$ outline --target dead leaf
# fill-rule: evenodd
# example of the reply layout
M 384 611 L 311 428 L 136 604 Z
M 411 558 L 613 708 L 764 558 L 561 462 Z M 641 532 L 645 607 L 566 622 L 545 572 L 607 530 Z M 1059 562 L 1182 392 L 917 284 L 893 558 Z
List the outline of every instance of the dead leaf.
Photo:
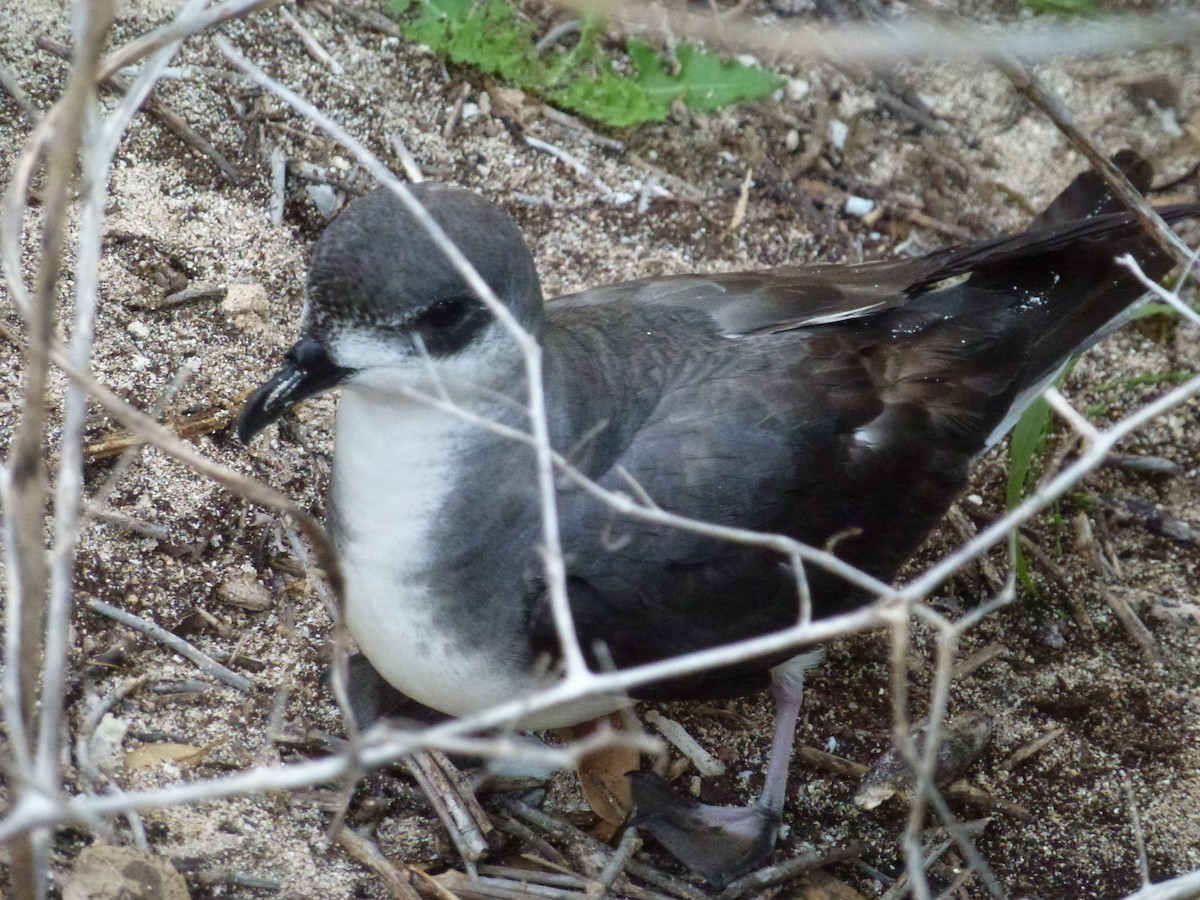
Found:
M 183 876 L 164 858 L 147 851 L 139 851 L 131 848 L 94 844 L 82 850 L 70 872 L 64 876 L 62 886 L 62 900 L 188 900 L 190 894 Z
M 127 769 L 149 768 L 167 762 L 175 762 L 195 765 L 200 762 L 216 747 L 223 743 L 224 739 L 199 747 L 194 745 L 169 742 L 150 743 L 141 745 L 125 755 L 124 763 Z
M 992 723 L 990 717 L 978 712 L 970 712 L 942 724 L 941 739 L 935 759 L 934 782 L 941 787 L 956 779 L 980 754 L 992 736 Z M 903 757 L 893 748 L 882 755 L 864 776 L 854 797 L 854 802 L 863 809 L 872 809 L 894 795 L 906 795 L 914 785 L 915 775 Z M 913 731 L 918 752 L 923 752 L 927 723 L 923 723 Z
M 237 571 L 223 581 L 217 590 L 217 597 L 222 603 L 254 612 L 261 612 L 271 608 L 273 601 L 271 594 L 262 584 L 253 572 Z
M 855 889 L 822 870 L 816 870 L 808 874 L 790 887 L 788 897 L 792 900 L 864 900 L 863 895 Z
M 608 824 L 618 826 L 625 822 L 633 807 L 632 789 L 627 773 L 640 769 L 640 755 L 638 750 L 630 746 L 610 746 L 593 751 L 582 758 L 577 773 L 582 793 L 590 808 Z M 558 730 L 564 741 L 576 740 L 590 734 L 603 723 L 618 731 L 624 730 L 622 714 L 614 713 L 608 717 Z

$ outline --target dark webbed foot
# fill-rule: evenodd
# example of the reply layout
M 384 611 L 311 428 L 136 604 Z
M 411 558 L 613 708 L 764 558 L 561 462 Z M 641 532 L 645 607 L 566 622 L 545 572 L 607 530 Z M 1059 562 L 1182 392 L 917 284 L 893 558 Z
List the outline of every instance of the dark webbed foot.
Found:
M 772 694 L 776 704 L 777 718 L 763 791 L 756 803 L 745 807 L 710 806 L 675 793 L 659 776 L 648 773 L 631 773 L 636 812 L 633 823 L 650 834 L 689 869 L 719 888 L 763 865 L 773 849 L 782 816 L 791 749 L 802 700 L 804 673 L 819 662 L 824 652 L 819 649 L 798 656 L 772 669 Z
M 759 868 L 772 851 L 779 829 L 780 815 L 757 803 L 746 808 L 707 805 L 673 791 L 661 777 L 649 772 L 631 773 L 637 812 L 632 823 L 651 835 L 690 870 L 721 889 L 733 880 Z

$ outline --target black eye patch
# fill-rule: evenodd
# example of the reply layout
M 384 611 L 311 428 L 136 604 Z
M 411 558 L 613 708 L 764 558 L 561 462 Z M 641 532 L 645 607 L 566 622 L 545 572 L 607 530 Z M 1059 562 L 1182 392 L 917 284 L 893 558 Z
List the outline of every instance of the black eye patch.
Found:
M 469 296 L 454 296 L 440 299 L 421 310 L 406 324 L 405 329 L 422 344 L 426 352 L 434 356 L 447 356 L 458 352 L 465 348 L 490 320 L 490 314 L 477 298 Z
M 414 329 L 423 331 L 427 329 L 438 330 L 448 329 L 460 324 L 471 312 L 473 307 L 477 307 L 477 303 L 466 297 L 453 297 L 438 301 L 421 311 L 416 317 L 412 325 Z

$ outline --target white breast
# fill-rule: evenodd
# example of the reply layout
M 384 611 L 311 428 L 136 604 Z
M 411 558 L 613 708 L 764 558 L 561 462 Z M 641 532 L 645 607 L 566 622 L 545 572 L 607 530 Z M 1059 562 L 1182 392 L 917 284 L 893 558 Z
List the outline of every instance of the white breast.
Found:
M 429 585 L 438 554 L 431 541 L 451 488 L 458 456 L 479 434 L 475 427 L 439 410 L 352 386 L 343 390 L 338 409 L 332 492 L 341 531 L 339 553 L 345 579 L 347 624 L 360 649 L 388 682 L 420 703 L 458 717 L 514 700 L 535 691 L 539 684 L 522 655 L 504 651 L 523 646 L 523 634 L 495 634 L 489 646 L 462 642 L 446 632 L 451 598 L 437 597 Z M 521 723 L 525 728 L 542 728 L 573 723 L 613 710 L 620 704 L 612 698 L 601 698 L 580 707 Z

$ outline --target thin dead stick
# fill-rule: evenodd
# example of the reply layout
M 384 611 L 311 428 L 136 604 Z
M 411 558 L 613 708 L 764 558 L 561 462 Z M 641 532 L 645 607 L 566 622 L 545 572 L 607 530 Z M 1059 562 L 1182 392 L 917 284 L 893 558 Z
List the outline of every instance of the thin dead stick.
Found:
M 54 536 L 42 682 L 44 691 L 36 766 L 42 785 L 60 781 L 58 747 L 62 709 L 62 700 L 47 700 L 64 696 L 73 592 L 74 565 L 83 501 L 83 449 L 88 400 L 86 390 L 74 381 L 66 387 L 58 480 L 55 493 Z M 99 298 L 99 274 L 102 229 L 107 198 L 108 173 L 119 142 L 140 105 L 178 49 L 178 42 L 159 49 L 149 60 L 108 119 L 99 121 L 94 92 L 89 101 L 93 108 L 81 157 L 84 186 L 77 241 L 74 314 L 69 353 L 75 365 L 87 368 L 94 341 L 94 327 Z M 203 0 L 189 0 L 180 14 L 187 15 L 205 6 Z
M 375 843 L 363 837 L 348 827 L 342 827 L 338 832 L 337 841 L 353 858 L 372 869 L 380 878 L 396 900 L 420 900 L 421 896 L 401 870 L 384 857 Z
M 19 765 L 30 761 L 21 757 L 30 748 L 25 730 L 31 727 L 36 712 L 42 648 L 48 600 L 49 574 L 42 536 L 47 490 L 44 443 L 47 414 L 47 394 L 51 344 L 57 315 L 56 291 L 66 242 L 65 223 L 71 192 L 71 182 L 87 106 L 93 90 L 93 75 L 113 14 L 111 2 L 88 10 L 91 18 L 78 21 L 79 50 L 60 106 L 66 113 L 48 158 L 40 257 L 32 297 L 23 310 L 29 333 L 25 348 L 25 379 L 22 391 L 22 414 L 12 444 L 5 525 L 12 591 L 8 603 L 6 691 L 19 705 L 20 715 L 8 721 L 20 739 L 13 744 Z
M 477 738 L 463 737 L 463 721 L 453 721 L 442 726 L 414 732 L 378 727 L 364 734 L 356 753 L 346 751 L 318 760 L 284 765 L 256 767 L 233 775 L 154 789 L 126 792 L 119 797 L 84 795 L 64 799 L 59 793 L 29 792 L 21 796 L 0 821 L 0 844 L 10 841 L 16 836 L 46 824 L 84 823 L 93 825 L 98 818 L 128 811 L 168 807 L 243 795 L 309 787 L 315 784 L 342 781 L 360 771 L 385 765 L 424 749 L 436 749 L 449 753 L 500 759 L 517 759 L 553 768 L 570 769 L 577 767 L 583 758 L 616 739 L 615 734 L 602 739 L 584 739 L 566 747 L 535 746 L 506 737 Z M 628 735 L 623 740 L 640 749 L 646 749 L 645 744 Z
M 1071 587 L 1069 575 L 1035 542 L 1024 533 L 1018 533 L 1018 540 L 1022 548 L 1028 552 L 1040 566 L 1046 570 L 1061 586 L 1071 608 L 1074 622 L 1087 637 L 1094 640 L 1099 635 L 1086 606 L 1076 591 Z
M 412 756 L 406 760 L 407 765 L 441 819 L 468 871 L 475 875 L 475 864 L 487 851 L 486 833 L 493 827 L 469 788 L 443 754 L 432 751 L 423 751 Z
M 86 501 L 84 505 L 84 511 L 88 517 L 97 521 L 113 525 L 131 532 L 160 541 L 167 541 L 172 533 L 164 526 L 141 520 L 120 511 Z
M 641 848 L 642 842 L 635 828 L 627 827 L 611 859 L 596 878 L 604 893 L 612 889 L 622 875 L 627 863 L 634 853 Z
M 36 122 L 36 118 L 32 102 L 22 87 L 19 81 L 6 65 L 0 62 L 0 87 L 10 96 L 21 112 L 31 123 Z
M 241 172 L 205 138 L 189 125 L 183 118 L 164 102 L 147 94 L 142 97 L 142 105 L 146 112 L 178 137 L 181 141 L 212 161 L 225 178 L 235 184 L 240 184 L 243 179 Z M 70 59 L 70 47 L 39 34 L 35 39 L 37 46 L 64 59 Z M 125 93 L 131 92 L 131 82 L 120 74 L 114 72 L 103 79 L 103 83 L 115 90 Z M 168 45 L 167 50 L 174 45 Z
M 52 604 L 51 564 L 43 540 L 48 484 L 45 465 L 50 353 L 58 314 L 57 294 L 66 243 L 66 224 L 76 160 L 89 109 L 94 103 L 94 73 L 115 15 L 113 0 L 101 0 L 75 9 L 74 27 L 77 55 L 59 108 L 65 111 L 48 156 L 40 249 L 32 299 L 23 310 L 28 330 L 21 415 L 12 444 L 5 495 L 5 545 L 10 583 L 6 608 L 6 672 L 3 680 L 6 719 L 18 771 L 24 775 L 19 792 L 25 794 L 29 777 L 43 790 L 58 790 L 58 741 L 65 651 L 57 645 L 64 644 L 69 613 L 69 589 Z M 49 873 L 49 834 L 39 829 L 22 835 L 12 848 L 13 883 L 19 897 L 37 898 L 45 895 Z M 70 567 L 74 536 L 69 537 L 70 547 L 52 561 L 55 573 Z M 55 663 L 43 673 L 48 628 L 54 637 Z M 41 700 L 43 716 L 35 747 L 31 732 Z M 43 674 L 58 678 L 40 698 L 39 685 Z M 78 502 L 56 522 L 56 528 L 77 513 Z M 82 478 L 74 471 L 59 474 L 68 481 Z
M 859 843 L 845 847 L 822 851 L 817 850 L 804 853 L 777 865 L 768 867 L 734 881 L 717 896 L 719 900 L 733 900 L 751 892 L 764 890 L 770 887 L 792 881 L 804 874 L 815 869 L 857 858 L 866 852 L 867 845 Z
M 1025 744 L 1017 750 L 998 767 L 1002 771 L 1011 771 L 1039 753 L 1064 734 L 1066 730 L 1062 725 L 1051 729 L 1037 738 Z
M 335 75 L 342 75 L 344 71 L 341 65 L 323 46 L 307 27 L 297 19 L 293 13 L 284 6 L 280 6 L 278 13 L 281 19 L 297 34 L 309 55 Z
M 1186 269 L 1192 263 L 1193 253 L 1150 205 L 1124 174 L 1086 134 L 1071 113 L 1059 99 L 1049 92 L 1026 66 L 1002 54 L 991 56 L 992 63 L 1010 80 L 1016 90 L 1049 118 L 1077 150 L 1085 156 L 1096 170 L 1100 172 L 1109 188 L 1124 204 L 1165 253 Z
M 244 692 L 250 692 L 255 686 L 251 680 L 227 668 L 183 639 L 154 623 L 105 602 L 96 599 L 92 599 L 87 602 L 90 609 L 147 635 L 188 659 L 195 664 L 204 672 L 222 682 Z
M 1160 284 L 1148 278 L 1132 255 L 1127 254 L 1118 258 L 1117 262 L 1131 271 L 1144 287 L 1170 306 L 1193 325 L 1200 328 L 1200 313 L 1182 301 L 1177 291 L 1169 291 Z M 1185 277 L 1194 270 L 1197 260 L 1197 256 L 1194 252 L 1185 273 Z
M 877 22 L 806 26 L 775 20 L 768 28 L 750 18 L 715 18 L 682 6 L 663 7 L 630 0 L 557 0 L 561 6 L 620 22 L 626 30 L 648 29 L 660 34 L 665 26 L 680 37 L 696 38 L 758 56 L 768 62 L 822 60 L 835 65 L 887 69 L 904 62 L 936 61 L 972 64 L 1002 53 L 1030 63 L 1120 53 L 1167 46 L 1193 46 L 1200 37 L 1200 15 L 1185 11 L 1151 16 L 1116 16 L 1077 21 L 992 27 L 963 21 L 948 22 L 914 17 L 882 24 Z
M 1157 643 L 1153 635 L 1125 598 L 1116 592 L 1099 585 L 1098 590 L 1101 597 L 1117 617 L 1127 632 L 1138 646 L 1146 660 L 1153 663 L 1161 660 L 1162 656 Z

